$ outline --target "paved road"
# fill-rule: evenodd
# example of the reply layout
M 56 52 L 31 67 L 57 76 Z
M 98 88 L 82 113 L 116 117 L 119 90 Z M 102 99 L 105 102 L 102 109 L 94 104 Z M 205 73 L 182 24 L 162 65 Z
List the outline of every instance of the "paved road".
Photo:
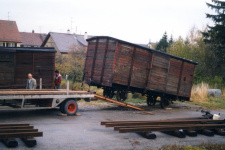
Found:
M 50 110 L 16 111 L 0 111 L 0 123 L 30 123 L 40 130 L 44 132 L 44 137 L 37 138 L 37 146 L 33 148 L 27 148 L 22 141 L 18 140 L 20 145 L 15 149 L 20 149 L 22 150 L 27 149 L 54 150 L 58 149 L 63 150 L 76 150 L 85 149 L 89 150 L 114 149 L 149 149 L 158 148 L 164 145 L 178 144 L 187 145 L 196 145 L 202 143 L 202 142 L 225 143 L 225 138 L 217 135 L 213 137 L 207 137 L 199 134 L 196 138 L 188 137 L 181 139 L 158 132 L 156 132 L 157 138 L 154 140 L 148 140 L 135 133 L 120 134 L 111 128 L 105 128 L 104 126 L 100 126 L 100 121 L 115 120 L 153 120 L 174 118 L 195 117 L 200 117 L 201 113 L 195 110 L 199 109 L 199 107 L 185 104 L 174 104 L 172 110 L 162 110 L 157 106 L 151 110 L 156 114 L 154 115 L 146 115 L 140 114 L 136 111 L 123 109 L 112 104 L 98 103 L 87 104 L 83 102 L 79 104 L 81 116 L 58 116 L 59 110 Z M 225 110 L 214 110 L 215 113 L 220 112 L 222 113 L 222 118 L 224 118 Z M 0 149 L 7 149 L 4 144 L 0 143 Z

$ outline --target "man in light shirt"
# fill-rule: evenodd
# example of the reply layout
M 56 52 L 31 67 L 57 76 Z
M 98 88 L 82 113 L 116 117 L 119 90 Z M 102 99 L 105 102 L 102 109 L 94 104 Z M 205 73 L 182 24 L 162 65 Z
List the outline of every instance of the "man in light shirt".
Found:
M 36 80 L 33 78 L 31 73 L 29 73 L 28 76 L 27 84 L 26 89 L 36 89 L 37 83 L 36 85 Z

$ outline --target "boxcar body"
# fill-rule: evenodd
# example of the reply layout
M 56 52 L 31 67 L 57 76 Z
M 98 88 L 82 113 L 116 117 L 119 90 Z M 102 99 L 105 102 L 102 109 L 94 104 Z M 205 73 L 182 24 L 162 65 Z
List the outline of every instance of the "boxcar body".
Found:
M 115 90 L 117 94 L 116 95 L 118 100 L 126 100 L 126 93 L 129 91 L 134 92 L 138 92 L 143 94 L 147 94 L 148 98 L 148 104 L 150 105 L 154 104 L 158 96 L 164 99 L 170 100 L 174 100 L 178 99 L 183 100 L 189 100 L 191 92 L 192 85 L 194 77 L 194 72 L 196 63 L 192 61 L 171 55 L 134 44 L 114 38 L 110 37 L 103 36 L 99 36 L 88 39 L 88 48 L 87 52 L 85 65 L 84 70 L 84 78 L 89 84 L 104 88 L 104 95 L 108 97 L 113 97 Z
M 17 88 L 23 88 L 23 90 L 26 86 L 27 78 L 28 73 L 32 73 L 34 78 L 37 80 L 37 84 L 39 87 L 39 79 L 42 78 L 42 87 L 45 88 L 53 88 L 53 82 L 55 66 L 55 54 L 56 50 L 53 48 L 34 48 L 20 47 L 16 48 L 8 47 L 0 47 L 0 89 Z

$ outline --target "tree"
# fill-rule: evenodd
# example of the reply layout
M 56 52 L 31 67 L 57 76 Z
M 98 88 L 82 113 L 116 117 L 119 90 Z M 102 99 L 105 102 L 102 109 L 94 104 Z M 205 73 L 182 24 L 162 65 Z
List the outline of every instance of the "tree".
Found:
M 222 70 L 223 65 L 224 67 L 225 61 L 225 2 L 223 1 L 216 0 L 212 0 L 213 4 L 207 3 L 206 3 L 208 7 L 214 10 L 216 14 L 206 14 L 206 17 L 212 19 L 213 23 L 214 21 L 214 26 L 208 26 L 208 27 L 207 31 L 202 33 L 204 36 L 204 42 L 208 44 L 213 53 L 214 57 L 214 73 L 220 75 L 225 76 L 225 75 Z
M 158 44 L 157 43 L 156 50 L 158 50 L 163 52 L 167 52 L 167 49 L 169 45 L 168 40 L 167 34 L 166 31 L 163 35 L 162 40 L 161 38 Z
M 213 78 L 213 72 L 211 68 L 213 67 L 213 63 L 212 62 L 214 61 L 212 52 L 209 47 L 208 44 L 204 43 L 204 38 L 200 30 L 199 30 L 194 27 L 189 31 L 189 32 L 186 38 L 184 40 L 181 36 L 168 47 L 168 53 L 173 55 L 191 60 L 192 60 L 199 63 L 198 64 L 196 67 L 195 74 L 195 82 L 207 81 L 208 78 Z
M 72 79 L 74 83 L 76 81 L 80 82 L 82 81 L 83 71 L 84 63 L 85 61 L 87 48 L 85 47 L 79 47 L 74 45 L 70 47 L 70 50 L 68 54 L 62 55 L 56 57 L 56 69 L 58 69 L 63 76 L 68 75 L 69 75 L 70 79 Z
M 173 38 L 172 34 L 171 36 L 168 43 L 169 43 L 170 46 L 174 41 Z

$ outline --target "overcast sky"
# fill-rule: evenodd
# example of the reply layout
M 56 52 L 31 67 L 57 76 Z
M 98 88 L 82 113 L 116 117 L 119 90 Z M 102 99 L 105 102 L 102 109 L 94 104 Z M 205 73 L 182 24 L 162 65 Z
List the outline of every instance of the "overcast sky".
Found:
M 72 27 L 72 33 L 76 32 L 77 27 L 77 33 L 85 34 L 83 33 L 87 31 L 89 35 L 105 35 L 136 43 L 148 43 L 149 39 L 153 42 L 159 41 L 165 31 L 170 37 L 171 33 L 175 39 L 181 36 L 185 37 L 189 30 L 194 26 L 201 29 L 208 24 L 212 24 L 211 20 L 206 18 L 204 13 L 212 13 L 212 10 L 206 6 L 206 2 L 211 2 L 211 0 L 134 0 L 56 0 L 0 0 L 0 20 L 8 20 L 8 11 L 9 13 L 9 19 L 16 21 L 20 32 L 31 32 L 33 29 L 37 32 L 45 33 L 52 32 L 65 32 Z

